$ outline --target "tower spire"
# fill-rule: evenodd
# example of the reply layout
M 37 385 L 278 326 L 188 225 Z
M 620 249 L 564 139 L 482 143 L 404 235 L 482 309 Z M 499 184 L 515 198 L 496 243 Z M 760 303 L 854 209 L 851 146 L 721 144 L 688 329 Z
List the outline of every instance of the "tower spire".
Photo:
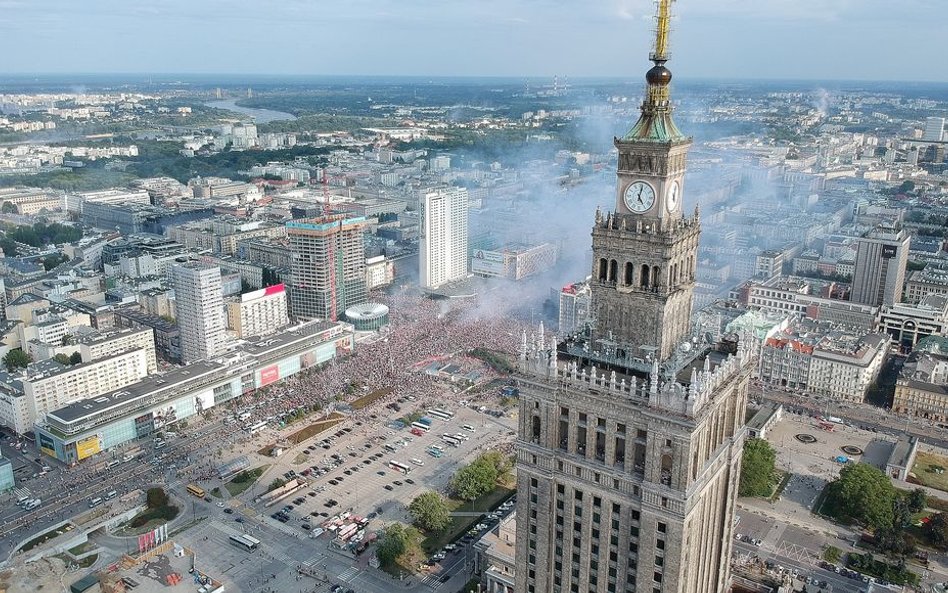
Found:
M 638 140 L 664 142 L 674 142 L 687 139 L 676 126 L 671 116 L 670 94 L 671 72 L 665 65 L 671 57 L 668 52 L 671 14 L 671 6 L 674 0 L 657 0 L 655 43 L 649 59 L 655 64 L 646 74 L 647 88 L 646 96 L 641 107 L 641 115 L 635 126 L 621 139 L 625 141 L 634 141 Z

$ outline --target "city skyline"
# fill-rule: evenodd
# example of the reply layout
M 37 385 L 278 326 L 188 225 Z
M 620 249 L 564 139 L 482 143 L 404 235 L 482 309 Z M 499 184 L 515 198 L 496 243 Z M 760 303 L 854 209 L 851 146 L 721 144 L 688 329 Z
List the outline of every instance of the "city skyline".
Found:
M 428 0 L 405 2 L 349 2 L 323 8 L 294 0 L 278 3 L 262 13 L 246 1 L 223 4 L 215 0 L 188 3 L 177 0 L 146 6 L 126 5 L 107 0 L 83 3 L 80 8 L 58 0 L 32 2 L 0 1 L 0 51 L 19 57 L 5 68 L 7 74 L 66 73 L 227 73 L 294 75 L 519 76 L 623 77 L 635 74 L 636 57 L 647 51 L 650 36 L 641 21 L 651 19 L 652 3 L 645 0 L 616 0 L 575 5 L 552 0 L 496 0 L 434 9 Z M 922 59 L 909 60 L 879 40 L 911 36 L 916 55 L 934 55 L 938 50 L 939 24 L 948 18 L 948 6 L 929 0 L 909 0 L 896 12 L 883 2 L 774 1 L 764 5 L 746 0 L 726 0 L 711 7 L 693 0 L 676 2 L 676 75 L 717 79 L 878 80 L 942 81 L 948 78 L 948 66 Z M 318 56 L 332 55 L 331 64 Z M 266 34 L 277 27 L 281 35 Z

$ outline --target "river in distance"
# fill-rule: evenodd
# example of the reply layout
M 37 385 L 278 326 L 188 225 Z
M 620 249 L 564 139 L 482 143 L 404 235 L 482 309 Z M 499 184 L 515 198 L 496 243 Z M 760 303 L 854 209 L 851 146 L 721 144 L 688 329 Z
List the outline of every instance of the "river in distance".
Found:
M 256 123 L 267 123 L 275 121 L 288 120 L 297 120 L 296 116 L 288 113 L 265 109 L 250 108 L 237 105 L 235 99 L 229 100 L 220 100 L 204 103 L 209 107 L 230 111 L 253 117 Z

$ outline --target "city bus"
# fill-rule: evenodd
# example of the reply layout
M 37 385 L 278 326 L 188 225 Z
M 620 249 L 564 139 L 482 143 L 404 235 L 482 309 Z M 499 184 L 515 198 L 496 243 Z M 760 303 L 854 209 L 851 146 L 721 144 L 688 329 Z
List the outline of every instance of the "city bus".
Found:
M 427 432 L 430 430 L 430 426 L 423 424 L 419 422 L 415 422 L 411 424 L 411 428 L 415 428 L 423 432 Z
M 188 493 L 199 498 L 203 499 L 206 495 L 205 491 L 200 487 L 193 484 L 188 484 L 187 489 Z
M 244 427 L 250 435 L 254 435 L 262 431 L 267 426 L 268 422 L 264 420 L 255 424 Z
M 429 415 L 439 418 L 443 420 L 450 420 L 454 417 L 454 413 L 441 409 L 436 408 L 428 411 Z
M 389 468 L 396 471 L 400 472 L 405 475 L 409 474 L 412 470 L 412 468 L 405 464 L 393 460 L 389 462 Z
M 452 435 L 444 434 L 446 435 L 442 435 L 442 440 L 450 445 L 455 447 L 459 447 L 462 442 Z
M 236 546 L 248 551 L 252 551 L 256 550 L 260 542 L 254 538 L 243 534 L 241 535 L 233 535 L 229 537 L 230 542 Z
M 251 417 L 251 413 L 247 412 L 243 412 L 245 413 L 242 413 L 237 416 L 237 420 L 242 422 L 250 418 Z
M 394 445 L 387 443 L 383 447 L 390 452 L 396 452 L 399 450 Z

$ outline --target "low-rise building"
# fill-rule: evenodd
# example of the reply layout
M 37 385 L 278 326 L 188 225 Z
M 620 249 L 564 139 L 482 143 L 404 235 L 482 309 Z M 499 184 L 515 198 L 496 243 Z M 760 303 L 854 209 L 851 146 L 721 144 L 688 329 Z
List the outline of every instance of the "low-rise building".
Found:
M 916 304 L 906 303 L 896 303 L 892 305 L 884 305 L 880 311 L 879 322 L 879 330 L 888 334 L 893 339 L 893 348 L 906 353 L 910 352 L 920 340 L 928 336 L 945 336 L 948 331 L 948 295 L 936 294 L 925 294 Z
M 13 422 L 7 426 L 20 433 L 27 432 L 33 424 L 43 419 L 48 412 L 85 398 L 93 398 L 105 393 L 136 383 L 148 375 L 148 355 L 144 348 L 136 348 L 110 357 L 71 366 L 48 360 L 32 364 L 20 374 L 7 376 L 0 372 L 0 390 L 4 395 L 0 400 L 0 406 L 7 408 L 0 412 L 0 418 Z
M 296 374 L 302 370 L 324 363 L 336 356 L 351 353 L 354 345 L 353 334 L 347 323 L 313 322 L 292 327 L 255 342 L 240 345 L 217 360 L 204 360 L 160 374 L 152 375 L 132 384 L 94 398 L 84 399 L 50 412 L 34 428 L 40 451 L 67 463 L 74 463 L 133 440 L 145 438 L 174 423 Z
M 845 300 L 846 286 L 837 283 L 797 277 L 775 277 L 763 282 L 750 281 L 739 290 L 739 300 L 749 308 L 784 314 L 794 313 L 812 319 L 868 331 L 874 328 L 878 311 L 878 307 L 855 303 Z
M 905 285 L 905 293 L 906 301 L 911 304 L 916 304 L 920 302 L 925 295 L 934 294 L 948 296 L 948 269 L 941 268 L 930 265 L 921 270 L 917 270 L 910 273 Z
M 941 423 L 948 422 L 948 353 L 944 353 L 939 346 L 939 339 L 925 339 L 904 364 L 896 384 L 892 411 Z
M 759 377 L 762 382 L 785 388 L 845 401 L 862 402 L 869 387 L 875 382 L 887 356 L 889 339 L 887 335 L 871 333 L 867 334 L 854 334 L 838 330 L 828 325 L 802 320 L 775 333 L 764 340 L 760 350 Z
M 500 522 L 496 528 L 489 531 L 478 541 L 474 544 L 475 552 L 475 575 L 479 578 L 481 586 L 480 590 L 486 593 L 513 593 L 517 566 L 515 558 L 516 552 L 516 513 L 513 513 Z

